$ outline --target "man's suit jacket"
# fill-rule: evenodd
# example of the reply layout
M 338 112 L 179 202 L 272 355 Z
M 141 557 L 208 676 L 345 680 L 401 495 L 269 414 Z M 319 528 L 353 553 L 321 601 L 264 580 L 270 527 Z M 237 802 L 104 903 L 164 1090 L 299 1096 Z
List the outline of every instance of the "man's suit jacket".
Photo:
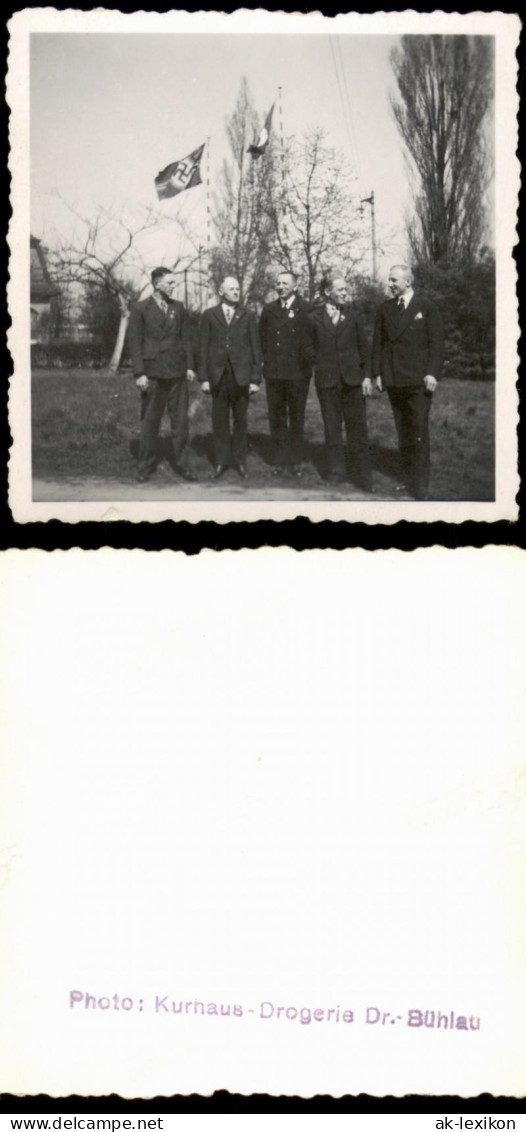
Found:
M 410 302 L 404 312 L 400 314 L 396 299 L 389 299 L 381 305 L 378 312 L 373 343 L 372 360 L 373 376 L 381 376 L 385 387 L 422 386 L 426 375 L 431 375 L 439 379 L 443 363 L 444 347 L 444 335 L 442 318 L 436 304 L 424 295 L 414 292 Z
M 244 386 L 261 383 L 261 353 L 256 316 L 244 307 L 236 307 L 231 323 L 227 323 L 221 303 L 204 311 L 201 319 L 198 373 L 200 382 L 209 382 L 212 388 L 219 384 L 229 360 L 237 385 Z
M 295 294 L 293 301 L 288 309 L 283 308 L 279 299 L 264 307 L 260 320 L 259 328 L 263 359 L 263 373 L 266 380 L 288 380 L 295 381 L 309 379 L 311 370 L 308 354 L 309 342 L 309 326 L 308 322 L 309 306 L 303 298 Z
M 168 301 L 167 313 L 162 312 L 153 296 L 146 299 L 135 304 L 132 308 L 128 330 L 128 342 L 135 377 L 145 374 L 150 378 L 185 380 L 187 368 L 194 368 L 193 351 L 188 317 L 184 305 L 177 301 Z
M 316 386 L 320 389 L 338 386 L 342 382 L 347 385 L 354 386 L 360 385 L 367 375 L 367 341 L 360 319 L 352 306 L 345 306 L 335 327 L 324 305 L 310 316 L 312 358 L 314 365 Z

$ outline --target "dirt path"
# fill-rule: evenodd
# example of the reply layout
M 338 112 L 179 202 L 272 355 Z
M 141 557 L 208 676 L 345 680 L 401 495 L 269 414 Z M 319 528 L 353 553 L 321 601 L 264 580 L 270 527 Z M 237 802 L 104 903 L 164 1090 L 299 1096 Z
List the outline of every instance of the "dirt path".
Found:
M 150 501 L 165 502 L 169 501 L 198 502 L 219 501 L 223 502 L 276 501 L 286 502 L 307 501 L 372 501 L 372 497 L 347 486 L 343 490 L 334 489 L 328 490 L 322 485 L 318 488 L 308 488 L 265 486 L 261 487 L 224 482 L 214 483 L 202 482 L 195 484 L 150 482 L 141 484 L 135 482 L 93 477 L 81 478 L 70 477 L 59 480 L 33 478 L 33 502 L 135 502 Z M 395 499 L 394 495 L 373 496 L 375 502 L 382 498 Z

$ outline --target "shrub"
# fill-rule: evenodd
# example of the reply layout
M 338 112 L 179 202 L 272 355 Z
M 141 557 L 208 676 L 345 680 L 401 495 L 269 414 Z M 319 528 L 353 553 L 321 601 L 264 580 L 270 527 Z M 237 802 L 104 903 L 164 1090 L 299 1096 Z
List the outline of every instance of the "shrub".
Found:
M 471 380 L 495 380 L 495 266 L 493 256 L 487 250 L 479 261 L 466 264 L 419 264 L 415 266 L 415 286 L 420 288 L 436 302 L 443 316 L 445 329 L 445 353 L 444 376 Z
M 34 343 L 31 347 L 31 364 L 33 368 L 44 368 L 60 369 L 77 368 L 81 369 L 88 368 L 100 369 L 104 367 L 108 360 L 107 356 L 101 345 L 91 342 L 63 341 L 48 344 L 40 343 Z

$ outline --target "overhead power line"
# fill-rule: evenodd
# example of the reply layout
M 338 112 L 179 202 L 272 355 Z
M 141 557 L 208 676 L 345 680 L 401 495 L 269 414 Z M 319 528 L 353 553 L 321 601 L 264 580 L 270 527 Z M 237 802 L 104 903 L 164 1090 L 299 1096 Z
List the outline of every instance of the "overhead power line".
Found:
M 341 38 L 336 36 L 336 49 L 339 57 L 345 92 L 350 127 L 354 150 L 354 156 L 357 175 L 360 181 L 360 157 L 356 132 L 355 130 L 352 104 L 347 79 L 347 71 L 344 63 L 341 42 Z
M 329 35 L 329 42 L 335 78 L 339 94 L 343 120 L 348 142 L 349 156 L 360 180 L 359 157 L 353 118 L 352 107 L 339 36 Z

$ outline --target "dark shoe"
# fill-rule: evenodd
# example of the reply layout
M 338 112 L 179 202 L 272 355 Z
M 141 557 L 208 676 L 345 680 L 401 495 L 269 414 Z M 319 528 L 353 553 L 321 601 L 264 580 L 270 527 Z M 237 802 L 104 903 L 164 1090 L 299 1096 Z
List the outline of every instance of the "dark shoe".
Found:
M 175 470 L 178 476 L 185 482 L 194 483 L 198 482 L 198 477 L 193 474 L 189 470 L 178 467 L 176 467 Z
M 237 465 L 237 469 L 238 473 L 242 479 L 249 479 L 248 472 L 244 464 L 241 463 Z
M 371 484 L 361 484 L 361 489 L 364 493 L 369 494 L 376 494 L 376 488 Z
M 328 473 L 326 477 L 327 482 L 331 484 L 341 484 L 344 478 L 341 473 Z
M 136 482 L 143 483 L 148 481 L 150 477 L 150 473 L 142 470 L 138 470 L 136 474 Z
M 219 479 L 223 475 L 226 470 L 226 466 L 221 464 L 216 465 L 212 474 L 212 479 Z
M 300 465 L 294 464 L 290 466 L 290 470 L 293 476 L 297 478 L 301 478 L 303 473 Z

